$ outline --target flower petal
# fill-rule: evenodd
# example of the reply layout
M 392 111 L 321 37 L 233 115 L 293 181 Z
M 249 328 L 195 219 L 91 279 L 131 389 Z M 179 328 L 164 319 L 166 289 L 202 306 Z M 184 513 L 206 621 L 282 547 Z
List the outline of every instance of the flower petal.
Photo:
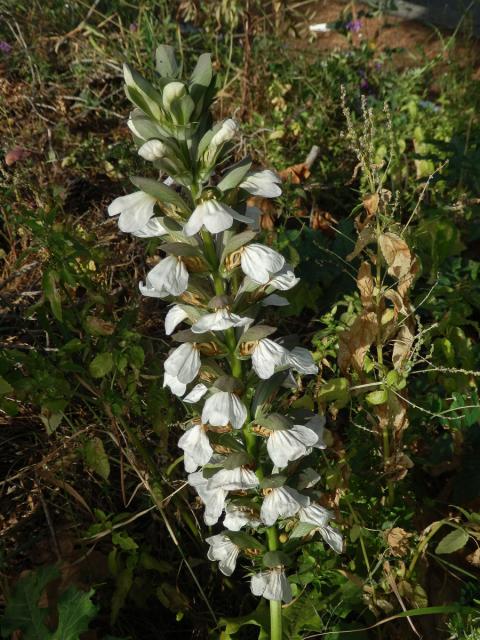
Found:
M 131 194 L 117 198 L 109 205 L 108 210 L 109 215 L 112 216 L 120 214 L 118 224 L 121 231 L 128 232 L 132 232 L 137 231 L 143 228 L 154 214 L 154 207 L 156 199 L 142 191 L 138 191 Z
M 169 374 L 177 377 L 180 382 L 187 384 L 193 380 L 198 374 L 201 364 L 200 356 L 198 350 L 192 343 L 184 343 L 172 352 L 167 359 L 164 364 L 165 371 Z
M 163 387 L 169 387 L 174 395 L 179 396 L 179 397 L 183 396 L 186 390 L 186 385 L 178 380 L 176 376 L 169 375 L 166 371 L 164 374 L 164 382 Z
M 175 329 L 177 325 L 183 321 L 188 315 L 183 308 L 177 305 L 173 305 L 169 310 L 165 317 L 164 323 L 165 327 L 165 331 L 166 335 L 171 335 Z
M 145 226 L 140 229 L 130 232 L 136 237 L 143 238 L 160 237 L 168 234 L 168 230 L 164 226 L 161 218 L 155 217 L 149 220 Z
M 260 378 L 265 380 L 270 378 L 275 373 L 275 369 L 285 365 L 289 356 L 289 351 L 269 338 L 262 338 L 256 345 L 252 354 L 252 366 L 254 370 Z
M 204 384 L 200 383 L 193 387 L 189 393 L 183 398 L 183 402 L 188 403 L 195 403 L 199 401 L 205 394 L 209 390 Z
M 185 470 L 190 472 L 195 471 L 198 466 L 203 466 L 209 462 L 213 454 L 213 450 L 210 444 L 209 439 L 202 425 L 197 424 L 186 431 L 179 440 L 178 445 L 196 464 L 194 469 L 190 468 Z
M 279 196 L 282 192 L 281 188 L 277 185 L 281 183 L 281 178 L 271 170 L 263 170 L 250 173 L 246 178 L 239 186 L 252 195 L 257 196 L 272 198 Z
M 254 243 L 249 245 L 244 248 L 241 254 L 241 265 L 242 271 L 254 281 L 260 284 L 266 284 L 270 279 L 272 274 L 279 272 L 284 266 L 285 260 L 282 255 L 270 248 L 263 245 Z

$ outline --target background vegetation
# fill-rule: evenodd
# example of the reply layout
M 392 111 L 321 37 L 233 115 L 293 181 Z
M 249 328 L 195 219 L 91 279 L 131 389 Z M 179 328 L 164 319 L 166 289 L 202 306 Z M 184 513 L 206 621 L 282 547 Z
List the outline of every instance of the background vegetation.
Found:
M 244 124 L 240 154 L 248 150 L 257 162 L 283 172 L 285 192 L 275 211 L 262 203 L 265 237 L 297 267 L 302 283 L 290 294 L 291 306 L 282 312 L 284 332 L 299 333 L 322 367 L 318 379 L 295 402 L 327 411 L 331 446 L 317 461 L 326 503 L 335 510 L 348 545 L 339 558 L 317 541 L 305 545 L 302 564 L 294 578 L 299 598 L 285 610 L 288 637 L 367 638 L 480 638 L 480 494 L 478 381 L 480 284 L 478 44 L 469 31 L 468 14 L 453 35 L 415 26 L 425 48 L 407 39 L 408 30 L 373 6 L 335 5 L 335 33 L 309 35 L 308 23 L 326 21 L 316 2 L 202 1 L 125 0 L 0 2 L 0 105 L 3 134 L 0 306 L 0 584 L 3 609 L 0 634 L 5 638 L 104 639 L 109 638 L 255 638 L 264 616 L 245 584 L 223 577 L 206 558 L 198 507 L 186 486 L 176 443 L 182 408 L 162 387 L 161 364 L 168 347 L 163 335 L 164 304 L 140 297 L 136 285 L 155 258 L 155 239 L 145 244 L 117 232 L 116 222 L 106 218 L 106 205 L 127 187 L 127 175 L 138 172 L 125 122 L 129 108 L 122 89 L 121 64 L 127 60 L 153 78 L 153 51 L 160 42 L 175 44 L 186 66 L 202 51 L 211 51 L 220 77 L 216 117 L 233 116 Z M 371 268 L 392 266 L 378 243 L 381 232 L 399 236 L 407 247 L 414 337 L 400 368 L 388 365 L 394 355 L 388 345 L 367 346 L 359 368 L 344 353 L 355 354 L 355 323 L 370 303 L 381 320 L 389 305 L 377 296 L 367 303 L 358 272 L 362 260 L 351 255 L 367 220 L 376 216 L 382 226 L 362 257 Z M 303 164 L 313 144 L 320 148 L 312 167 Z M 382 410 L 390 431 L 388 449 L 382 436 Z

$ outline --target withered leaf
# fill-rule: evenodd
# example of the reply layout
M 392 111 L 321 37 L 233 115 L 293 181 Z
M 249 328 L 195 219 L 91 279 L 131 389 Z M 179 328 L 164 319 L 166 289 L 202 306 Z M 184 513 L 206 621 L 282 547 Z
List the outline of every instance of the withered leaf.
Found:
M 404 364 L 409 357 L 414 340 L 414 323 L 412 318 L 409 318 L 400 328 L 394 339 L 394 344 L 392 354 L 392 359 L 393 365 L 396 370 L 401 370 Z
M 385 472 L 389 479 L 398 481 L 403 479 L 407 474 L 409 469 L 411 469 L 414 465 L 412 461 L 405 453 L 401 452 L 397 452 L 394 456 L 390 457 L 386 462 L 385 467 Z
M 385 536 L 387 543 L 389 546 L 392 554 L 396 557 L 402 557 L 408 554 L 409 550 L 409 541 L 412 535 L 399 527 L 394 527 L 385 531 Z
M 399 280 L 397 288 L 399 294 L 405 301 L 407 292 L 413 283 L 420 269 L 419 261 L 413 256 L 411 263 L 409 271 L 401 278 Z
M 384 294 L 384 297 L 391 301 L 394 305 L 395 317 L 400 313 L 408 316 L 408 311 L 404 303 L 402 296 L 396 291 L 392 289 L 388 289 Z
M 357 286 L 359 290 L 363 307 L 368 311 L 372 310 L 373 304 L 374 281 L 371 272 L 371 264 L 365 260 L 360 266 L 357 277 Z
M 339 341 L 338 364 L 342 372 L 346 372 L 351 365 L 357 372 L 362 372 L 365 356 L 377 336 L 378 328 L 377 318 L 375 312 L 366 312 L 357 317 L 351 327 L 340 334 Z
M 346 256 L 346 261 L 351 261 L 358 256 L 365 247 L 376 240 L 376 236 L 375 231 L 372 227 L 368 226 L 368 227 L 363 228 L 358 237 L 353 252 Z
M 377 212 L 379 204 L 380 198 L 378 193 L 366 195 L 363 199 L 363 204 L 369 217 L 373 217 Z
M 394 233 L 387 232 L 380 235 L 378 241 L 381 251 L 388 266 L 388 273 L 398 279 L 405 277 L 408 273 L 410 269 L 412 261 L 412 257 L 408 246 L 404 240 Z

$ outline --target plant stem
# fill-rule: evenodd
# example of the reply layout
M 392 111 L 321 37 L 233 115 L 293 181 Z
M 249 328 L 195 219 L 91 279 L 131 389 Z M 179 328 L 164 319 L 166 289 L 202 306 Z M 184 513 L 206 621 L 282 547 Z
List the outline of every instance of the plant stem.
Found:
M 270 640 L 282 640 L 282 610 L 281 601 L 269 600 L 270 612 Z M 272 526 L 267 529 L 266 534 L 269 551 L 276 551 L 278 548 L 278 538 L 276 526 Z
M 382 273 L 381 268 L 382 262 L 382 258 L 378 240 L 381 234 L 381 228 L 377 213 L 377 229 L 376 227 L 377 243 L 376 270 L 375 280 L 376 288 L 376 302 L 377 324 L 378 328 L 376 342 L 377 360 L 382 378 L 384 377 L 383 356 L 383 350 L 381 330 L 382 308 L 381 306 L 382 298 L 381 288 L 382 284 Z M 388 463 L 391 453 L 390 448 L 389 425 L 388 423 L 382 428 L 383 450 L 384 469 L 388 469 Z M 391 507 L 394 503 L 394 486 L 392 480 L 387 479 L 387 505 Z

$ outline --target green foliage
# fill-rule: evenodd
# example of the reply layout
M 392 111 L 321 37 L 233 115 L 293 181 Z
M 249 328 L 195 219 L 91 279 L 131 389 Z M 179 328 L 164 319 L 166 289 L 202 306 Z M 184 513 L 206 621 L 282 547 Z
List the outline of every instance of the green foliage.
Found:
M 53 566 L 45 566 L 19 579 L 12 593 L 0 622 L 1 633 L 3 638 L 7 638 L 17 631 L 21 631 L 25 640 L 80 640 L 80 635 L 88 629 L 90 623 L 97 614 L 98 608 L 91 602 L 94 591 L 82 592 L 72 586 L 62 593 L 58 600 L 58 623 L 55 630 L 49 630 L 46 625 L 46 619 L 49 612 L 49 608 L 39 606 L 39 600 L 48 584 L 59 576 L 59 570 Z

